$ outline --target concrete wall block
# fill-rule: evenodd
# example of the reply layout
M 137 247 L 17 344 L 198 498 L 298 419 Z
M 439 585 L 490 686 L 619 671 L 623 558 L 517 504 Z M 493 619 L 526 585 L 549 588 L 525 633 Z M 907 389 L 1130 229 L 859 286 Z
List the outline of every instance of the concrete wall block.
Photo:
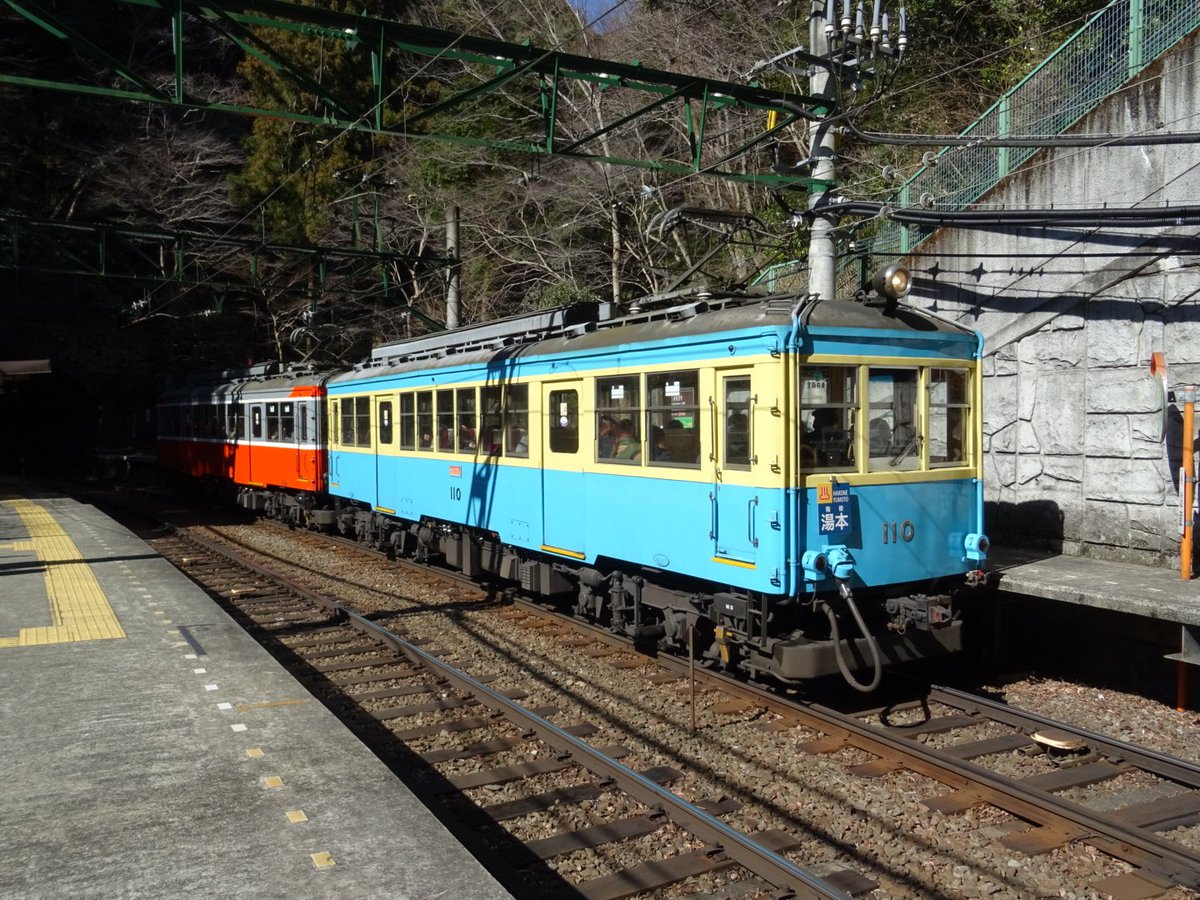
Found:
M 1056 317 L 1047 327 L 1047 331 L 1069 331 L 1082 330 L 1087 327 L 1087 319 L 1080 313 L 1069 312 Z
M 1160 505 L 1165 501 L 1170 483 L 1159 468 L 1150 461 L 1110 458 L 1088 458 L 1086 467 L 1085 496 L 1088 500 L 1145 505 Z
M 1114 546 L 1128 546 L 1130 539 L 1130 523 L 1128 510 L 1125 504 L 1118 502 L 1094 502 L 1089 505 L 1085 524 L 1080 529 L 1079 540 L 1091 543 Z
M 1177 532 L 1177 512 L 1168 508 L 1152 506 L 1129 506 L 1128 511 L 1130 522 L 1130 546 L 1136 549 L 1161 553 L 1164 557 L 1172 555 L 1178 556 L 1180 542 Z
M 1031 422 L 1021 421 L 1016 424 L 1017 451 L 1026 456 L 1040 456 L 1041 444 L 1036 426 Z
M 1040 481 L 1045 484 L 1055 483 L 1057 490 L 1068 491 L 1077 498 L 1082 498 L 1079 486 L 1084 482 L 1086 465 L 1085 458 L 1081 453 L 1071 456 L 1060 456 L 1044 455 L 1042 459 L 1043 473 Z
M 1019 342 L 1019 355 L 1023 371 L 1036 370 L 1072 368 L 1081 366 L 1084 362 L 1088 347 L 1087 333 L 1082 330 L 1066 330 L 1062 331 L 1044 330 L 1028 336 Z
M 1138 303 L 1106 301 L 1093 301 L 1089 306 L 1089 311 L 1092 315 L 1087 332 L 1086 360 L 1089 367 L 1108 368 L 1122 366 L 1137 366 L 1142 362 L 1141 327 L 1142 310 Z M 1136 321 L 1119 319 L 1122 313 L 1127 316 L 1136 317 Z
M 1132 437 L 1128 416 L 1090 413 L 1086 417 L 1084 440 L 1084 450 L 1089 457 L 1105 457 L 1128 458 L 1132 455 Z
M 1087 370 L 1086 395 L 1089 413 L 1156 413 L 1161 407 L 1161 390 L 1157 383 L 1148 377 L 1147 370 L 1138 366 L 1106 369 L 1091 369 Z
M 1186 365 L 1194 365 L 1200 363 L 1200 319 L 1180 317 L 1172 321 L 1165 330 L 1163 345 L 1159 348 L 1164 352 L 1171 379 L 1173 382 L 1176 376 L 1171 367 Z M 1190 292 L 1196 291 L 1195 275 L 1193 275 Z M 1191 306 L 1191 311 L 1195 310 L 1196 306 Z
M 1139 458 L 1167 458 L 1167 451 L 1165 440 L 1171 429 L 1164 427 L 1162 414 L 1156 413 L 1132 415 L 1127 417 L 1133 442 L 1133 455 Z
M 985 494 L 994 492 L 1002 495 L 1006 492 L 1010 492 L 1016 481 L 1016 454 L 1009 452 L 988 452 L 984 458 L 984 468 Z
M 1023 486 L 1027 485 L 1040 477 L 1044 470 L 1043 462 L 1039 454 L 1027 454 L 1023 452 L 1017 458 L 1017 483 Z
M 1018 417 L 1017 400 L 1019 389 L 1019 379 L 1014 376 L 994 376 L 984 380 L 984 401 L 983 419 L 985 431 L 996 432 L 1016 421 Z
M 989 433 L 985 422 L 984 441 L 985 452 L 1013 453 L 1017 450 L 1018 427 L 1017 423 L 1010 423 L 993 433 Z
M 1054 404 L 1047 402 L 1039 402 L 1036 406 L 1032 425 L 1037 434 L 1039 446 L 1043 455 L 1052 456 L 1076 456 L 1082 453 L 1085 417 L 1084 411 L 1080 407 L 1067 404 Z

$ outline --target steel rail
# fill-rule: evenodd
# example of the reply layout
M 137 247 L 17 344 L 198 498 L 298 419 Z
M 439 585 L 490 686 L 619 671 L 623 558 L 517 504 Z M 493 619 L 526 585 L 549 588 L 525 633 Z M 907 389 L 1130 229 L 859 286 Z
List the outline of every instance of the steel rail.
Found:
M 715 846 L 728 857 L 778 888 L 790 890 L 797 897 L 852 899 L 850 895 L 758 843 L 705 811 L 599 751 L 583 741 L 440 659 L 422 650 L 388 629 L 279 573 L 243 558 L 214 542 L 176 529 L 178 535 L 284 586 L 306 599 L 334 613 L 362 631 L 369 632 L 418 666 L 426 668 L 458 689 L 471 694 L 485 706 L 499 712 L 597 775 L 610 780 L 623 791 L 649 807 L 660 807 L 669 818 L 700 839 Z
M 777 696 L 761 687 L 744 683 L 721 673 L 701 670 L 694 673 L 697 681 L 756 702 L 766 709 L 832 735 L 844 737 L 850 744 L 956 789 L 972 791 L 983 801 L 1039 825 L 1058 829 L 1080 840 L 1093 842 L 1106 853 L 1182 885 L 1200 889 L 1200 857 L 1148 830 L 1118 824 L 1084 807 L 1037 788 L 1027 787 L 968 761 L 958 759 L 902 736 L 893 735 L 864 723 L 854 717 L 816 704 L 799 704 Z M 639 653 L 630 640 L 574 618 L 553 614 L 533 602 L 518 600 L 515 605 L 542 615 L 551 615 L 611 645 Z M 686 661 L 663 655 L 652 656 L 659 665 L 689 678 L 689 667 Z
M 933 685 L 927 698 L 964 712 L 970 712 L 973 708 L 983 710 L 989 718 L 1022 729 L 1042 727 L 1067 732 L 1084 740 L 1090 745 L 1098 747 L 1109 757 L 1131 762 L 1140 769 L 1171 781 L 1200 790 L 1200 765 L 1076 726 L 1054 720 L 1035 712 L 1013 708 L 999 702 L 946 686 Z

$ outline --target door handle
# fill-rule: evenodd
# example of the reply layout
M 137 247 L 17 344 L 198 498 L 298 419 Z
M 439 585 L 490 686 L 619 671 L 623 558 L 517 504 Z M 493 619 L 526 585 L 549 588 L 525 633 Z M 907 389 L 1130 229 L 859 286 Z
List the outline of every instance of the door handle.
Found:
M 755 519 L 756 510 L 760 499 L 756 496 L 748 502 L 748 538 L 751 546 L 756 547 L 760 544 L 756 536 Z

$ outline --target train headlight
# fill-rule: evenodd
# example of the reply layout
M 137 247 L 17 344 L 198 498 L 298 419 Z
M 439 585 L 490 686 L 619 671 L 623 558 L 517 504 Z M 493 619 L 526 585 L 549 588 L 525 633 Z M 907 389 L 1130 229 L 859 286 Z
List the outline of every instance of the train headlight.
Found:
M 964 543 L 966 554 L 966 559 L 973 561 L 982 561 L 986 559 L 988 551 L 990 547 L 990 542 L 986 535 L 975 533 L 967 534 Z
M 829 569 L 827 556 L 822 551 L 809 550 L 802 555 L 802 564 L 805 580 L 809 582 L 818 582 L 823 580 L 828 574 Z
M 876 294 L 889 300 L 896 300 L 907 295 L 911 286 L 911 275 L 908 269 L 898 264 L 892 264 L 874 273 L 872 280 L 872 286 Z

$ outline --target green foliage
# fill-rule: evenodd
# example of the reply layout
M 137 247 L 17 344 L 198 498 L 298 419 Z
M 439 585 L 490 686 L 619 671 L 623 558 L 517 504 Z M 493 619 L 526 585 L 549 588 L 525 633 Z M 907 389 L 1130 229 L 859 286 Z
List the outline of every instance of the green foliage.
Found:
M 567 306 L 572 304 L 597 300 L 595 294 L 589 290 L 573 281 L 563 279 L 528 294 L 523 305 L 529 311 Z

